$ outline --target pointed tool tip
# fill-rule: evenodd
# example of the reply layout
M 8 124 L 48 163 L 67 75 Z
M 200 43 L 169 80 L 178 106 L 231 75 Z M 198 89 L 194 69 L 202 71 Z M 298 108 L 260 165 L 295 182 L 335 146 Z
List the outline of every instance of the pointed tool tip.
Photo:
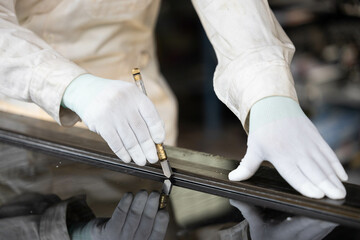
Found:
M 165 179 L 163 183 L 163 185 L 162 192 L 167 195 L 169 195 L 172 189 L 172 183 L 169 179 Z
M 173 173 L 168 161 L 166 160 L 162 161 L 160 163 L 164 174 L 167 178 L 171 178 L 171 177 Z

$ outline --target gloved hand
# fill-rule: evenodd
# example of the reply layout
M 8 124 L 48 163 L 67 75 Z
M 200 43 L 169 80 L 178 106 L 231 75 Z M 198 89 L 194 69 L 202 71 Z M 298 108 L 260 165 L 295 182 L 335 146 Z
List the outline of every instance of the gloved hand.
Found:
M 316 128 L 303 112 L 300 107 L 294 100 L 284 97 L 269 97 L 258 102 L 252 107 L 250 115 L 250 127 L 248 139 L 248 149 L 238 168 L 229 173 L 229 179 L 233 181 L 239 181 L 248 179 L 254 174 L 264 160 L 271 162 L 286 181 L 299 192 L 307 197 L 316 198 L 321 198 L 325 195 L 334 199 L 341 199 L 345 197 L 346 193 L 344 186 L 339 179 L 343 181 L 347 181 L 347 175 L 335 154 L 332 150 L 320 135 Z
M 97 77 L 89 74 L 85 74 L 73 80 L 64 93 L 62 104 L 76 113 L 88 127 L 91 130 L 101 135 L 108 144 L 114 153 L 124 162 L 129 163 L 132 159 L 137 164 L 143 166 L 146 164 L 146 159 L 151 163 L 157 162 L 158 158 L 154 143 L 160 143 L 164 141 L 165 135 L 164 125 L 157 112 L 154 105 L 134 84 L 119 80 L 110 80 Z
M 139 240 L 159 240 L 164 239 L 169 221 L 169 216 L 167 211 L 163 210 L 158 211 L 160 193 L 152 192 L 149 196 L 146 191 L 141 191 L 134 196 L 130 193 L 125 194 L 119 203 L 110 219 L 104 219 L 98 218 L 91 221 L 74 227 L 70 230 L 71 240 L 130 240 L 134 239 Z
M 256 240 L 261 240 L 265 239 L 274 240 L 289 240 L 287 239 L 300 240 L 316 239 L 318 240 L 322 239 L 328 235 L 337 225 L 337 224 L 320 220 L 313 219 L 305 217 L 297 216 L 289 218 L 283 221 L 277 221 L 272 218 L 273 222 L 265 219 L 269 216 L 264 216 L 263 211 L 257 207 L 253 206 L 234 200 L 230 200 L 230 204 L 237 208 L 241 212 L 243 216 L 248 222 L 250 227 L 250 231 L 251 239 Z

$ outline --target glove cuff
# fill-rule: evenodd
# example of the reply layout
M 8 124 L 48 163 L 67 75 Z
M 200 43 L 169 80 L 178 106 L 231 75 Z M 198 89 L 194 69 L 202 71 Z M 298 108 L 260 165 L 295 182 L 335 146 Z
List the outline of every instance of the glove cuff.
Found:
M 251 107 L 249 132 L 251 133 L 263 126 L 276 121 L 287 118 L 291 118 L 306 117 L 300 106 L 297 102 L 292 99 L 288 97 L 276 96 L 271 96 L 273 97 L 268 97 L 261 100 L 254 104 L 252 108 Z
M 109 218 L 96 218 L 94 219 L 93 219 L 88 222 L 79 223 L 70 227 L 68 231 L 70 236 L 72 240 L 91 240 L 102 239 L 105 237 L 102 235 L 107 234 L 103 232 L 104 227 Z
M 92 229 L 94 224 L 93 222 L 94 220 L 89 221 L 91 222 L 83 223 L 79 223 L 70 227 L 68 230 L 70 237 L 70 239 L 75 240 L 92 240 Z
M 106 83 L 104 82 L 108 80 L 89 74 L 83 74 L 78 77 L 71 82 L 66 89 L 62 99 L 61 104 L 63 107 L 68 108 L 77 113 L 81 117 L 86 110 L 92 99 L 100 92 L 105 88 Z

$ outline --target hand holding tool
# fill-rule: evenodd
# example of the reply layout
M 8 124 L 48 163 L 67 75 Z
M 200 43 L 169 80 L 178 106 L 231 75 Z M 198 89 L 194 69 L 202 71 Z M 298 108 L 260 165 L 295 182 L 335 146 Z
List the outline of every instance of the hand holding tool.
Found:
M 165 130 L 163 126 L 162 121 L 154 105 L 149 98 L 142 94 L 134 84 L 126 81 L 105 79 L 88 74 L 84 74 L 73 80 L 67 88 L 63 97 L 63 106 L 69 108 L 78 115 L 91 131 L 95 132 L 102 136 L 114 153 L 123 161 L 128 163 L 132 160 L 138 165 L 142 166 L 146 165 L 146 162 L 154 163 L 158 161 L 157 152 L 153 141 L 160 142 L 164 141 L 165 135 Z

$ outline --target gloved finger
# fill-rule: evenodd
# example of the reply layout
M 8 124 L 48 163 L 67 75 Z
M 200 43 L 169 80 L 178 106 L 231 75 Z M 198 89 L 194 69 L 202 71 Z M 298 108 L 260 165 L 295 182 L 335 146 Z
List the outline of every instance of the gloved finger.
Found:
M 249 146 L 246 154 L 242 160 L 237 168 L 229 173 L 228 177 L 230 181 L 240 181 L 248 179 L 255 173 L 260 166 L 260 165 L 263 160 L 251 151 L 250 147 Z
M 134 240 L 141 240 L 148 239 L 151 233 L 156 215 L 158 211 L 159 201 L 160 194 L 156 192 L 152 192 L 149 196 L 142 215 L 139 226 L 135 234 Z
M 146 124 L 141 115 L 137 112 L 136 112 L 129 117 L 129 123 L 132 130 L 134 132 L 137 139 L 140 144 L 142 150 L 147 159 L 150 163 L 156 163 L 158 160 L 158 158 L 156 150 L 155 145 L 150 135 L 149 130 Z
M 136 194 L 132 203 L 129 211 L 124 224 L 121 234 L 119 239 L 133 239 L 135 232 L 139 225 L 140 221 L 142 215 L 147 201 L 148 195 L 146 191 L 140 191 L 140 192 Z
M 324 154 L 339 178 L 343 181 L 347 181 L 348 180 L 348 176 L 345 171 L 338 158 L 334 152 L 324 139 L 321 136 L 314 124 L 309 120 L 310 124 L 311 128 L 312 126 L 313 132 L 317 132 L 317 138 L 313 138 L 316 139 L 316 146 L 318 146 L 320 151 Z
M 98 132 L 107 143 L 111 149 L 123 162 L 128 163 L 131 161 L 131 158 L 129 154 L 126 150 L 120 138 L 120 137 L 115 129 L 111 130 L 112 129 L 102 129 Z
M 121 199 L 119 203 L 113 213 L 111 218 L 110 219 L 107 223 L 107 234 L 113 236 L 119 236 L 121 232 L 123 226 L 130 207 L 133 199 L 133 195 L 130 193 L 126 193 Z
M 276 161 L 272 162 L 279 173 L 293 188 L 302 194 L 308 197 L 313 198 L 319 199 L 324 197 L 324 193 L 310 181 L 309 180 L 300 170 L 297 166 L 297 165 L 291 162 L 289 162 L 285 160 Z
M 340 189 L 345 192 L 346 192 L 345 188 L 337 176 L 334 170 L 330 165 L 323 153 L 322 153 L 320 149 L 319 150 L 311 151 L 312 158 L 317 162 L 320 167 L 321 167 L 325 174 L 332 183 L 336 185 L 336 187 Z
M 328 178 L 340 189 L 346 193 L 346 190 L 344 186 L 340 180 L 339 180 L 338 176 L 334 174 L 335 175 L 328 175 Z
M 160 210 L 157 214 L 155 218 L 154 224 L 149 240 L 160 240 L 164 239 L 166 234 L 167 228 L 169 221 L 169 216 L 168 212 L 164 210 Z
M 121 136 L 121 139 L 127 151 L 131 157 L 134 162 L 138 165 L 143 166 L 145 166 L 146 162 L 146 158 L 138 142 L 136 137 L 129 124 L 130 123 L 124 122 L 118 122 L 120 123 L 118 128 L 117 129 L 118 134 Z
M 345 197 L 345 193 L 344 191 L 340 189 L 334 184 L 330 180 L 325 174 L 317 163 L 317 162 L 312 159 L 307 159 L 298 164 L 298 166 L 304 175 L 316 186 L 324 192 L 327 197 L 334 199 L 341 199 Z
M 336 173 L 339 178 L 343 181 L 347 181 L 348 180 L 348 176 L 345 171 L 339 160 L 334 152 L 326 142 L 321 138 L 318 142 L 319 145 L 321 149 L 327 157 L 327 159 L 330 163 L 332 167 Z
M 260 227 L 264 224 L 264 222 L 261 217 L 261 211 L 257 207 L 238 201 L 230 199 L 229 201 L 231 205 L 235 207 L 240 211 L 243 216 L 249 223 L 253 228 Z
M 159 144 L 165 141 L 165 131 L 164 124 L 159 115 L 154 105 L 150 100 L 150 99 L 146 98 L 146 100 L 142 102 L 142 103 L 139 108 L 139 111 L 147 126 L 150 132 L 150 134 L 154 142 Z

